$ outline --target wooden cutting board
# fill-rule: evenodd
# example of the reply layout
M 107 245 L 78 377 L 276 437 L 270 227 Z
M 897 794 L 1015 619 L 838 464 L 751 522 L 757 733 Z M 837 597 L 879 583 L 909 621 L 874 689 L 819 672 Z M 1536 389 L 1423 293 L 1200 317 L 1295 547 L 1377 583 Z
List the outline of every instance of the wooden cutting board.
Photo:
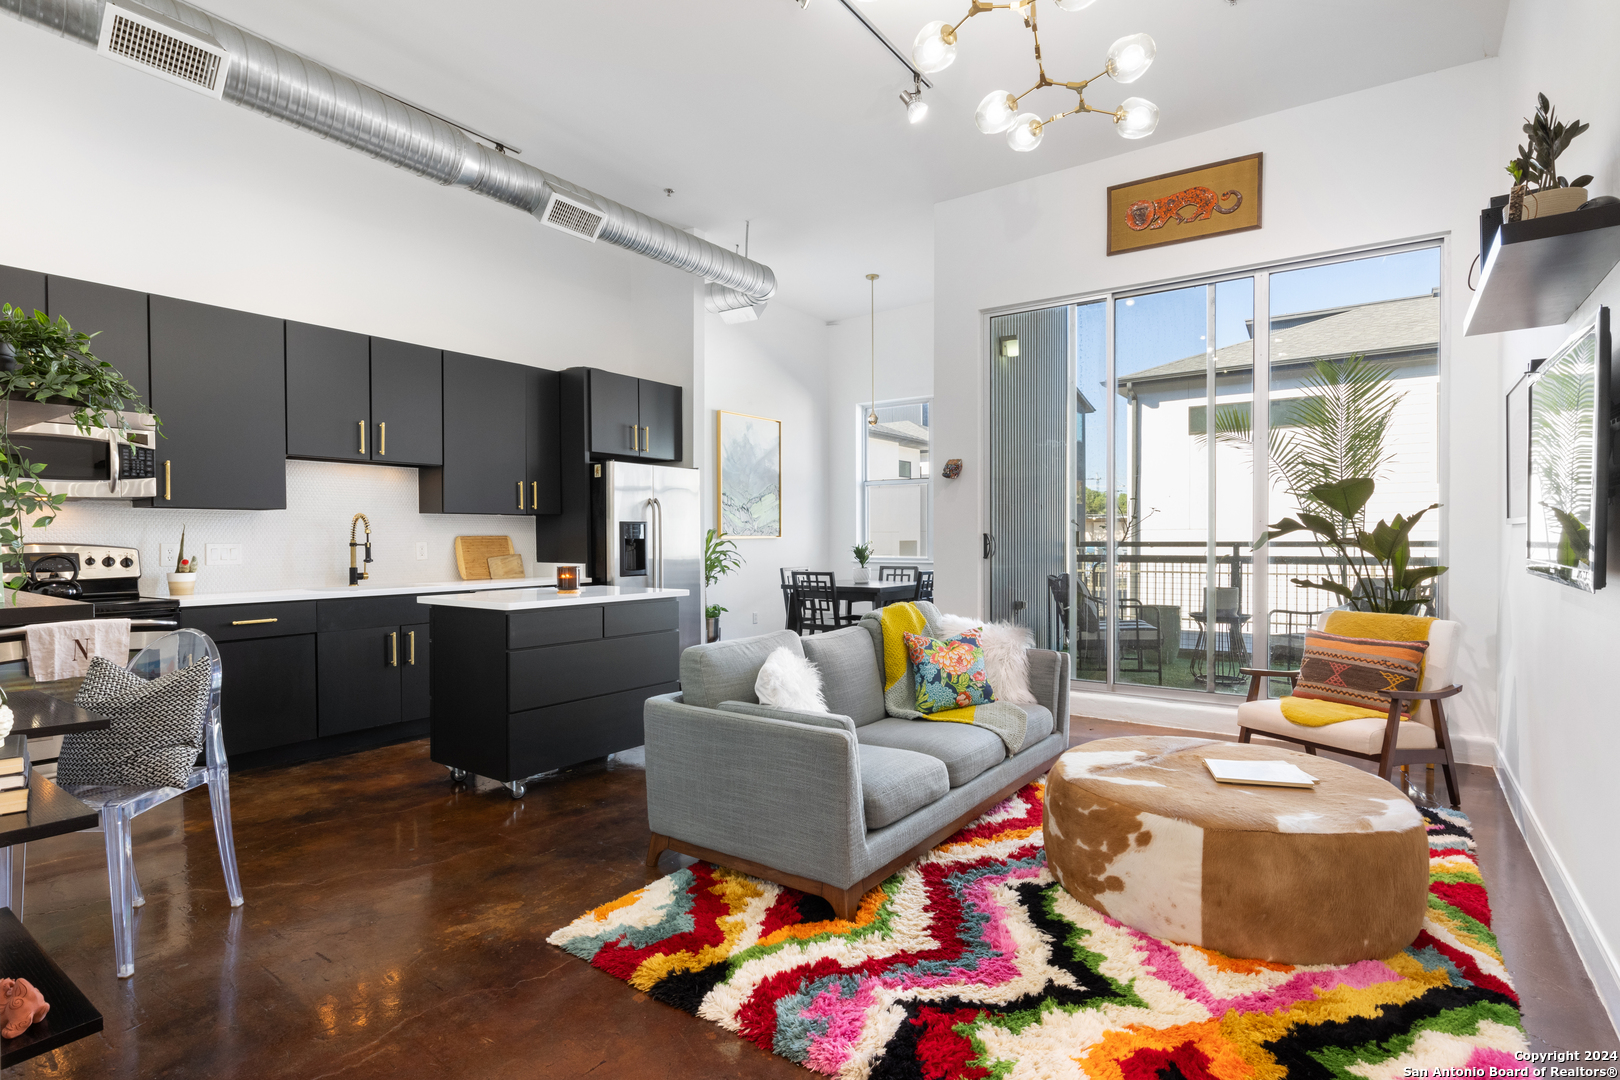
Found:
M 522 554 L 491 556 L 487 561 L 490 579 L 522 579 L 525 575 Z
M 462 580 L 491 580 L 489 558 L 513 554 L 513 546 L 510 536 L 457 536 L 453 542 L 458 572 Z

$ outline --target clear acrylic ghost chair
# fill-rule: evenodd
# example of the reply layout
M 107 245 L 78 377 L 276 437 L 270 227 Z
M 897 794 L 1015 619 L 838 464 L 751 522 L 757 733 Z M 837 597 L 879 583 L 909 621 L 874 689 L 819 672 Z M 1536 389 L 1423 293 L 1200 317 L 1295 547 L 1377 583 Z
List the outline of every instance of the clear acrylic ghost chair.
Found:
M 243 904 L 234 848 L 229 803 L 229 776 L 220 723 L 221 660 L 217 646 L 205 633 L 184 629 L 169 633 L 140 652 L 129 664 L 129 670 L 149 680 L 204 659 L 211 663 L 213 672 L 210 701 L 204 724 L 204 765 L 193 768 L 183 787 L 143 788 L 87 785 L 65 786 L 65 790 L 100 812 L 99 830 L 105 834 L 117 975 L 124 979 L 134 972 L 133 908 L 145 904 L 132 857 L 131 828 L 134 817 L 197 787 L 207 785 L 227 894 L 232 908 Z

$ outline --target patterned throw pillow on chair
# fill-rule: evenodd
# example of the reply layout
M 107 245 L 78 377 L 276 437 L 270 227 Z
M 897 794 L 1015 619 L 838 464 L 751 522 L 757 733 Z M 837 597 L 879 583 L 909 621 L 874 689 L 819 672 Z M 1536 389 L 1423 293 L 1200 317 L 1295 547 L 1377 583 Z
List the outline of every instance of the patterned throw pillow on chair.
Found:
M 1296 697 L 1338 702 L 1387 713 L 1390 702 L 1380 691 L 1415 690 L 1421 677 L 1427 642 L 1403 642 L 1347 637 L 1311 630 L 1306 633 L 1299 680 L 1293 692 Z
M 202 746 L 204 720 L 211 701 L 212 663 L 202 660 L 149 681 L 101 657 L 94 657 L 74 701 L 76 705 L 111 721 L 109 729 L 65 735 L 57 764 L 56 781 L 63 785 L 127 786 L 149 788 L 178 787 L 187 782 Z
M 985 660 L 977 629 L 943 641 L 905 632 L 904 640 L 910 662 L 915 670 L 917 710 L 925 714 L 986 704 L 994 700 L 994 692 L 985 672 Z

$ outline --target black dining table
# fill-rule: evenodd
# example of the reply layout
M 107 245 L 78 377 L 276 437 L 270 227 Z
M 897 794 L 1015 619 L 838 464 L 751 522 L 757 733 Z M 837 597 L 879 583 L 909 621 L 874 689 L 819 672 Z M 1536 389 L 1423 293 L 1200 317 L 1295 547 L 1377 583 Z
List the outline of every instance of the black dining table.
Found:
M 837 597 L 845 615 L 850 614 L 850 607 L 855 603 L 870 603 L 874 609 L 894 603 L 916 600 L 919 581 L 877 581 L 857 582 L 851 577 L 835 577 Z M 787 629 L 798 633 L 799 625 L 797 609 L 793 601 L 793 587 L 785 583 L 782 587 L 789 614 Z

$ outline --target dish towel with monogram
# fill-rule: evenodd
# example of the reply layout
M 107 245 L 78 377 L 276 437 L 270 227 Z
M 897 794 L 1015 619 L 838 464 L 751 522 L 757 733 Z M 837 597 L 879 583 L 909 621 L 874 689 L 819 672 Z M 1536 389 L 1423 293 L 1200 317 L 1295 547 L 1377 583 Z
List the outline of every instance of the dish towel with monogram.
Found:
M 1006 745 L 1008 756 L 1016 755 L 1023 747 L 1027 736 L 1028 716 L 1019 705 L 995 701 L 984 704 L 925 714 L 917 710 L 916 671 L 909 658 L 905 638 L 906 633 L 942 640 L 951 636 L 940 624 L 941 614 L 931 602 L 893 604 L 863 615 L 862 621 L 872 620 L 878 623 L 881 631 L 885 709 L 888 716 L 904 719 L 956 722 L 985 727 L 999 736 Z
M 100 619 L 95 620 L 34 624 L 27 626 L 26 639 L 30 675 L 36 682 L 49 682 L 85 676 L 93 657 L 100 656 L 121 667 L 128 663 L 130 619 Z

